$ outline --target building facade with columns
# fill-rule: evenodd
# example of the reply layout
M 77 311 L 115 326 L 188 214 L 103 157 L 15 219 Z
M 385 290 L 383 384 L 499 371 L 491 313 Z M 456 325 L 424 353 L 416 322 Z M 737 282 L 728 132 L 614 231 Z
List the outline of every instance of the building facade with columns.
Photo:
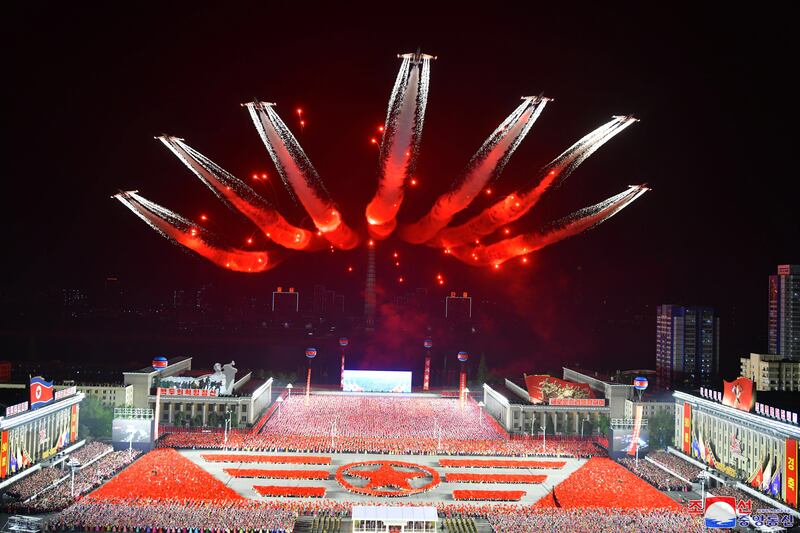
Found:
M 271 403 L 272 391 L 272 379 L 256 379 L 250 371 L 239 377 L 235 376 L 237 372 L 232 363 L 225 366 L 225 371 L 220 364 L 212 371 L 192 371 L 192 357 L 169 359 L 165 369 L 155 370 L 151 367 L 123 374 L 125 384 L 133 386 L 133 407 L 151 409 L 158 413 L 159 425 L 169 425 L 220 426 L 229 415 L 234 428 L 253 424 L 264 409 Z
M 5 386 L 0 392 L 6 415 L 0 417 L 0 484 L 6 479 L 22 473 L 44 460 L 54 456 L 78 441 L 80 405 L 85 396 L 74 387 L 62 391 L 44 406 L 31 408 L 28 391 L 24 384 L 14 384 Z
M 492 386 L 484 384 L 483 399 L 487 412 L 492 416 L 511 434 L 540 435 L 545 427 L 548 434 L 553 433 L 563 435 L 588 435 L 594 432 L 599 425 L 599 416 L 604 415 L 610 419 L 612 414 L 612 406 L 607 398 L 599 394 L 587 395 L 592 397 L 570 398 L 549 398 L 544 400 L 524 386 L 532 378 L 541 378 L 541 376 L 525 376 L 525 383 L 520 384 L 508 379 L 501 385 Z M 564 368 L 564 380 L 575 377 L 577 373 Z M 620 418 L 624 410 L 624 405 L 618 405 L 615 397 L 613 408 L 620 411 Z M 580 383 L 573 379 L 568 379 L 573 384 Z M 588 377 L 581 375 L 586 381 L 590 381 Z M 562 379 L 552 381 L 562 383 Z
M 800 426 L 794 423 L 728 405 L 711 397 L 705 397 L 691 393 L 676 391 L 674 395 L 675 422 L 674 447 L 678 452 L 702 462 L 708 466 L 794 509 L 798 508 L 797 477 L 798 443 L 800 439 Z

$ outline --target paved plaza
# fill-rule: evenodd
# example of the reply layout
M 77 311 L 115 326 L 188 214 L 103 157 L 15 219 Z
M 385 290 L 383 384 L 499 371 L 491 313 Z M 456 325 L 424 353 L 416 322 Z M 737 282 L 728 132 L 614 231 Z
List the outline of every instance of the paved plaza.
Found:
M 519 502 L 528 505 L 533 504 L 585 463 L 585 459 L 546 457 L 534 458 L 543 461 L 562 461 L 566 463 L 562 468 L 444 468 L 439 465 L 439 459 L 469 459 L 473 457 L 465 456 L 361 454 L 350 453 L 336 454 L 316 454 L 224 451 L 214 450 L 181 450 L 181 454 L 246 498 L 263 500 L 268 499 L 284 500 L 288 498 L 269 498 L 260 495 L 253 490 L 253 485 L 271 485 L 309 487 L 326 487 L 326 498 L 359 502 L 373 502 L 377 500 L 414 503 L 454 502 L 452 490 L 523 490 L 527 493 Z M 427 492 L 401 497 L 382 498 L 348 492 L 335 478 L 336 472 L 341 466 L 366 461 L 399 461 L 416 464 L 433 469 L 441 475 L 441 483 Z M 237 455 L 291 456 L 313 455 L 331 458 L 331 465 L 314 465 L 244 462 L 208 462 L 201 456 L 214 454 Z M 231 468 L 251 468 L 269 470 L 327 470 L 330 474 L 327 480 L 309 479 L 286 479 L 240 478 L 228 475 L 224 470 Z M 530 474 L 547 476 L 541 484 L 448 482 L 446 479 L 448 473 L 495 474 Z M 409 481 L 412 487 L 420 487 L 431 480 L 427 479 L 413 479 Z M 508 460 L 508 457 L 479 456 L 473 459 L 488 460 Z

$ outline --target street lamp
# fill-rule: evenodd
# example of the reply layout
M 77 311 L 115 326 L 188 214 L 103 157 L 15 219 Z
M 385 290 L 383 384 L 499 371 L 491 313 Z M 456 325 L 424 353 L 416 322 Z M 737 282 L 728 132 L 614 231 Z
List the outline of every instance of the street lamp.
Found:
M 291 392 L 293 388 L 293 386 L 290 382 L 289 384 L 287 384 L 286 388 L 288 391 L 287 397 L 289 397 L 291 396 Z
M 224 449 L 228 450 L 227 449 L 228 433 L 230 429 L 231 425 L 231 411 L 226 408 L 224 428 Z
M 71 457 L 67 464 L 71 470 L 71 496 L 74 500 L 74 475 L 76 468 L 80 467 L 81 463 L 78 460 Z
M 697 475 L 700 480 L 701 488 L 702 508 L 705 509 L 705 498 L 706 500 L 705 491 L 705 485 L 708 481 L 709 475 L 707 471 L 702 471 Z
M 479 410 L 480 426 L 483 427 L 483 421 L 482 410 L 485 405 L 486 404 L 482 401 L 480 401 L 479 403 L 478 401 Z
M 280 417 L 281 411 L 281 407 L 284 400 L 283 397 L 279 396 L 276 400 L 276 401 L 278 404 L 278 417 Z
M 541 428 L 543 436 L 543 453 L 547 452 L 546 451 L 546 423 L 541 426 Z

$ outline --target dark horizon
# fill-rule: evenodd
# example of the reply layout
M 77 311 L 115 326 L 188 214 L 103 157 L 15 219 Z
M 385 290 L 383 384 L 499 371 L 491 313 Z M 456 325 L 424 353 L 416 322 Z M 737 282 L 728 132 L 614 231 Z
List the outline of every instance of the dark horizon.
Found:
M 192 219 L 207 212 L 219 233 L 238 243 L 254 229 L 223 206 L 152 137 L 163 132 L 177 135 L 241 178 L 264 171 L 275 179 L 275 189 L 260 188 L 296 224 L 305 218 L 280 186 L 276 173 L 240 102 L 257 98 L 278 103 L 278 111 L 293 129 L 292 109 L 302 105 L 308 122 L 300 140 L 351 224 L 362 227 L 363 207 L 375 189 L 375 151 L 368 140 L 383 119 L 399 53 L 418 48 L 436 55 L 418 172 L 421 185 L 408 191 L 401 218 L 408 221 L 423 213 L 466 164 L 473 152 L 524 95 L 541 93 L 554 98 L 494 187 L 508 193 L 578 138 L 616 114 L 633 113 L 642 120 L 602 148 L 528 216 L 513 225 L 515 232 L 534 228 L 621 191 L 627 184 L 648 182 L 653 190 L 600 228 L 541 250 L 526 266 L 512 261 L 498 271 L 471 268 L 432 249 L 409 246 L 394 238 L 378 246 L 379 284 L 387 297 L 425 286 L 433 299 L 464 290 L 503 309 L 484 331 L 494 367 L 535 370 L 574 361 L 599 369 L 655 367 L 655 305 L 666 303 L 715 306 L 721 312 L 721 368 L 728 374 L 748 352 L 767 352 L 767 278 L 779 264 L 800 263 L 796 190 L 784 154 L 791 154 L 792 84 L 787 80 L 792 50 L 788 14 L 675 9 L 667 13 L 643 6 L 623 11 L 584 7 L 565 15 L 549 7 L 470 18 L 435 8 L 416 13 L 375 13 L 381 6 L 350 12 L 329 6 L 297 11 L 287 7 L 129 7 L 124 18 L 104 9 L 14 4 L 8 12 L 6 101 L 8 182 L 1 222 L 11 230 L 1 286 L 6 316 L 44 290 L 98 287 L 108 275 L 118 276 L 131 293 L 168 294 L 174 288 L 213 285 L 235 300 L 289 286 L 324 284 L 357 303 L 363 290 L 365 251 L 295 255 L 272 271 L 251 276 L 224 271 L 168 243 L 109 197 L 119 189 L 140 189 L 145 196 Z M 15 359 L 27 330 L 2 327 L 2 358 Z M 405 281 L 400 287 L 389 254 L 399 251 Z M 390 339 L 402 334 L 397 319 L 379 333 Z M 439 272 L 448 280 L 441 288 L 435 281 Z

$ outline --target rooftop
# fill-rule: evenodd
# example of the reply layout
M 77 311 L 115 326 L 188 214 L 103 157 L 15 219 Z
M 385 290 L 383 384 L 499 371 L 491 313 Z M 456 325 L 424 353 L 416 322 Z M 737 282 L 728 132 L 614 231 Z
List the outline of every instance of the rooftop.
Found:
M 187 356 L 179 356 L 173 357 L 168 359 L 168 365 L 173 365 L 182 362 L 186 360 L 191 360 L 191 357 Z M 135 373 L 150 373 L 155 371 L 152 366 L 148 366 L 138 369 L 131 370 L 130 372 Z
M 491 388 L 497 392 L 502 395 L 512 404 L 527 405 L 532 405 L 527 399 L 524 399 L 518 394 L 509 388 L 503 383 L 498 383 L 490 385 Z M 524 390 L 524 384 L 514 383 L 519 386 Z
M 29 400 L 29 395 L 27 387 L 25 384 L 0 384 L 0 407 L 2 410 L 0 416 L 5 415 L 5 408 L 9 406 L 18 404 Z
M 619 380 L 615 377 L 598 371 L 575 366 L 576 367 L 563 367 L 563 369 L 572 371 L 605 383 L 611 385 L 631 385 L 631 383 L 626 383 Z

